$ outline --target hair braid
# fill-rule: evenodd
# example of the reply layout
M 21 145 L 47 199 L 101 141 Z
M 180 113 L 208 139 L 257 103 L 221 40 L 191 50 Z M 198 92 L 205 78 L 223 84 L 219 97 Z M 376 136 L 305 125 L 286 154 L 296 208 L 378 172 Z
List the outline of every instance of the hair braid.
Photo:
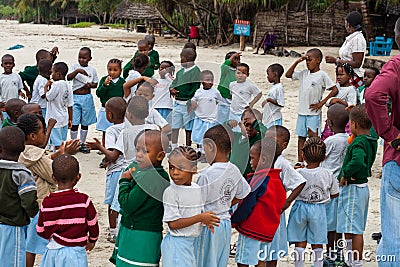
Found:
M 313 137 L 306 140 L 306 141 L 302 149 L 304 156 L 305 160 L 310 163 L 317 163 L 321 162 L 325 159 L 326 153 L 326 146 L 322 139 L 318 137 Z

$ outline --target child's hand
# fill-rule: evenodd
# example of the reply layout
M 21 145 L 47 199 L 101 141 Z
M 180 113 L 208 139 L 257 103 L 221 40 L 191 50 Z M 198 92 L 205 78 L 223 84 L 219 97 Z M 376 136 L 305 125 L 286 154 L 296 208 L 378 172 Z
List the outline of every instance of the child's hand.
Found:
M 208 230 L 209 228 L 214 234 L 214 227 L 218 227 L 219 225 L 220 219 L 215 214 L 214 216 L 214 212 L 205 212 L 200 214 L 200 219 L 201 223 L 202 223 L 207 226 Z
M 54 127 L 57 122 L 57 120 L 53 118 L 50 118 L 48 122 L 47 129 L 47 131 L 51 131 Z
M 96 138 L 94 138 L 94 142 L 90 142 L 88 141 L 86 142 L 86 146 L 91 150 L 99 150 L 102 145 L 100 141 Z
M 19 96 L 23 98 L 24 99 L 26 99 L 27 98 L 24 92 L 20 91 L 19 94 Z
M 338 58 L 331 56 L 326 56 L 325 59 L 326 64 L 327 63 L 332 63 L 330 64 L 335 63 L 336 63 L 336 59 Z
M 76 140 L 70 140 L 63 142 L 59 149 L 62 155 L 63 154 L 68 154 L 73 155 L 77 153 L 79 151 L 80 147 L 80 140 L 78 139 L 74 139 Z
M 76 70 L 78 74 L 79 73 L 83 75 L 88 76 L 89 76 L 87 72 L 83 69 L 80 69 L 80 68 Z
M 69 120 L 68 123 L 68 129 L 71 129 L 72 125 L 72 120 Z
M 57 46 L 53 47 L 50 51 L 50 53 L 53 57 L 53 59 L 56 59 L 58 54 L 59 54 L 59 50 Z
M 235 120 L 229 120 L 227 123 L 228 126 L 233 129 L 233 128 L 237 127 L 239 123 Z
M 262 103 L 262 107 L 263 107 L 268 103 L 268 99 L 265 99 Z
M 350 112 L 353 107 L 354 109 L 355 105 L 353 104 L 349 105 L 345 108 L 345 110 Z
M 170 88 L 170 94 L 172 97 L 176 97 L 179 93 L 179 91 L 178 90 L 174 88 Z
M 49 88 L 47 89 L 50 90 L 50 88 L 53 82 L 50 80 L 49 79 L 45 85 L 45 87 Z
M 120 178 L 124 178 L 127 179 L 132 180 L 133 176 L 132 178 L 132 172 L 133 172 L 137 169 L 135 168 L 131 168 L 126 171 L 122 173 Z
M 296 60 L 297 63 L 299 63 L 307 59 L 308 57 L 305 55 L 301 57 Z
M 90 251 L 93 250 L 94 246 L 95 248 L 95 243 L 92 243 L 88 241 L 86 245 L 86 251 Z
M 312 104 L 308 107 L 313 111 L 317 111 L 320 110 L 323 106 L 323 105 L 321 102 L 316 104 Z
M 347 184 L 347 182 L 343 176 L 340 180 L 339 185 L 340 186 L 348 185 Z
M 112 79 L 111 80 L 111 76 L 107 76 L 107 77 L 104 82 L 104 84 L 105 86 L 109 86 L 110 83 Z

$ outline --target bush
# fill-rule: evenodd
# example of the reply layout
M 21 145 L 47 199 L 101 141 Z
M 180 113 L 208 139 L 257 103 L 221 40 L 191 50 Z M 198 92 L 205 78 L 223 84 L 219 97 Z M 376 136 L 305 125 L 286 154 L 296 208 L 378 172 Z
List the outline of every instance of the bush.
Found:
M 80 23 L 72 24 L 67 25 L 67 27 L 76 28 L 86 28 L 90 27 L 94 25 L 96 25 L 96 23 L 92 22 L 78 22 Z
M 125 24 L 106 24 L 103 26 L 105 26 L 115 29 L 125 29 Z

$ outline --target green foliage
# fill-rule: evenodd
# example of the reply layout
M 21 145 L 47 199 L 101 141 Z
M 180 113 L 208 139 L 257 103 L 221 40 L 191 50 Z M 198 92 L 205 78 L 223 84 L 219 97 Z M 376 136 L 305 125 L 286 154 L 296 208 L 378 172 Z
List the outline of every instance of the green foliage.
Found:
M 74 28 L 86 28 L 90 27 L 94 25 L 96 25 L 96 23 L 92 22 L 78 22 L 80 23 L 72 24 L 67 25 L 67 27 Z
M 5 6 L 0 4 L 0 17 L 7 18 L 8 18 L 16 14 L 18 12 L 10 6 L 6 5 Z
M 108 23 L 110 24 L 105 24 L 103 25 L 114 29 L 123 29 L 125 28 L 125 24 L 117 24 L 119 23 L 114 24 Z

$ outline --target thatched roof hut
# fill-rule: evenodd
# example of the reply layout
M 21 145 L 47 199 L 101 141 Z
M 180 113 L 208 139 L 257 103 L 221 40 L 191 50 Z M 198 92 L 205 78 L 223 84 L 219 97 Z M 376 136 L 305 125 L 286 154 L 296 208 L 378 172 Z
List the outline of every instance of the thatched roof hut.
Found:
M 80 12 L 77 7 L 70 7 L 61 13 L 60 15 L 62 18 L 62 25 L 69 24 L 70 20 L 74 23 L 78 23 L 80 21 L 86 21 L 92 18 L 94 16 Z

